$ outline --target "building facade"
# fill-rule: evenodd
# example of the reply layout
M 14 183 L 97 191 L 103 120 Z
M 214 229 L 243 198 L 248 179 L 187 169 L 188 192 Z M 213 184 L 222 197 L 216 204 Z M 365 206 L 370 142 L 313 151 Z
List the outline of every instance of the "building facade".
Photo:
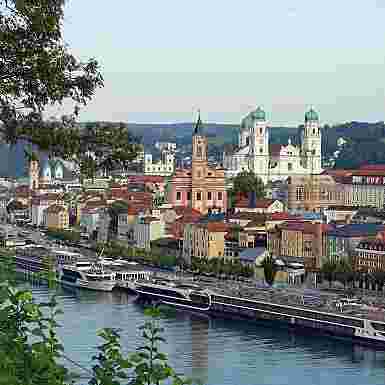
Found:
M 214 212 L 226 212 L 227 206 L 227 193 L 225 187 L 225 173 L 223 168 L 218 167 L 214 168 L 209 166 L 207 157 L 208 143 L 206 137 L 203 132 L 201 119 L 199 115 L 194 131 L 192 139 L 192 165 L 191 169 L 177 169 L 175 173 L 171 178 L 169 183 L 168 202 L 175 206 L 191 207 L 203 214 Z
M 266 185 L 267 181 L 283 180 L 292 175 L 317 175 L 322 172 L 321 165 L 321 133 L 318 114 L 315 110 L 311 109 L 305 114 L 304 128 L 301 134 L 301 145 L 298 147 L 292 144 L 290 139 L 287 145 L 270 145 L 269 140 L 269 130 L 265 112 L 259 107 L 249 114 L 242 120 L 239 135 L 239 140 L 236 148 L 224 153 L 223 158 L 223 162 L 227 177 L 233 177 L 243 171 L 252 171 L 260 177 Z
M 43 219 L 44 224 L 48 229 L 59 230 L 64 230 L 69 228 L 69 216 L 68 209 L 62 205 L 54 204 L 46 209 L 44 213 L 44 221 Z
M 374 240 L 364 240 L 359 243 L 354 251 L 354 255 L 352 259 L 353 264 L 355 271 L 362 272 L 379 272 L 377 271 L 385 272 L 385 241 L 378 239 Z
M 153 160 L 152 154 L 148 153 L 144 154 L 144 175 L 155 176 L 169 176 L 173 174 L 175 170 L 175 152 L 165 149 L 161 151 L 160 159 L 156 161 Z
M 227 226 L 222 222 L 210 222 L 206 223 L 187 224 L 184 229 L 183 246 L 183 258 L 187 263 L 191 263 L 191 257 L 206 258 L 225 258 L 225 235 L 227 231 Z
M 344 186 L 336 182 L 332 176 L 326 175 L 315 175 L 311 176 L 293 176 L 288 179 L 288 210 L 301 210 L 319 212 L 324 209 L 333 206 L 340 206 L 344 204 L 345 192 Z

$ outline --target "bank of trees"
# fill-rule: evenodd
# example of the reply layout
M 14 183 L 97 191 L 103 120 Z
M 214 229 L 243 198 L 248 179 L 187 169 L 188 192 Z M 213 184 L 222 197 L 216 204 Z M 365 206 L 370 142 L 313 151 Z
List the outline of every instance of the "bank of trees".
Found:
M 350 262 L 344 258 L 337 260 L 326 259 L 321 266 L 321 275 L 324 280 L 328 281 L 330 289 L 332 286 L 333 282 L 340 282 L 346 288 L 348 287 L 353 288 L 355 282 L 361 282 L 363 286 L 368 288 L 371 287 L 382 291 L 385 283 L 385 272 L 380 271 L 366 272 L 365 271 L 359 272 L 354 270 Z
M 57 229 L 57 230 L 52 229 L 48 229 L 46 233 L 49 236 L 58 240 L 64 241 L 75 242 L 79 242 L 80 240 L 80 232 L 71 230 L 61 230 Z
M 222 278 L 231 278 L 236 279 L 240 277 L 249 278 L 253 277 L 255 272 L 253 268 L 242 264 L 237 260 L 226 260 L 222 258 L 199 258 L 193 257 L 191 263 L 190 269 L 197 274 L 204 274 Z
M 150 250 L 133 247 L 128 247 L 119 242 L 115 241 L 111 241 L 106 243 L 98 243 L 96 246 L 96 251 L 99 255 L 101 252 L 103 256 L 110 257 L 121 258 L 125 259 L 129 261 L 142 262 L 156 266 L 161 267 L 167 267 L 165 268 L 175 267 L 177 263 L 177 257 L 173 255 L 161 253 L 160 251 L 154 248 Z

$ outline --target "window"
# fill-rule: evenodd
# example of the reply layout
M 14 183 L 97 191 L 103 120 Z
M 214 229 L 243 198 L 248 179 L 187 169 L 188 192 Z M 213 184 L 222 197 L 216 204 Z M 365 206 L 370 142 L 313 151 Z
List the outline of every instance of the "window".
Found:
M 217 196 L 218 198 L 218 200 L 222 200 L 222 193 L 223 192 L 219 191 Z
M 263 153 L 263 148 L 261 146 L 260 151 L 260 153 Z
M 264 128 L 260 127 L 260 132 L 261 136 L 263 133 L 263 129 Z
M 201 192 L 197 192 L 196 198 L 199 202 L 202 198 L 202 196 Z
M 313 135 L 315 135 L 316 131 L 314 127 L 313 130 Z
M 181 193 L 179 190 L 176 195 L 176 200 L 180 201 L 181 199 Z
M 190 201 L 191 201 L 191 193 L 189 190 L 187 193 L 187 200 Z
M 288 169 L 290 172 L 293 168 L 293 167 L 292 163 L 288 163 Z
M 207 199 L 209 200 L 212 200 L 212 194 L 210 190 L 208 193 Z

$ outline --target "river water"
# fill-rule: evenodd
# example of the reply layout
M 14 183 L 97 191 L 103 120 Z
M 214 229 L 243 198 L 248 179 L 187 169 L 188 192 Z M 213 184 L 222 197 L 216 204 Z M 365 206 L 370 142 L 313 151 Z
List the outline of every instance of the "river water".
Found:
M 198 379 L 208 385 L 336 385 L 380 385 L 385 383 L 385 353 L 323 337 L 304 336 L 261 326 L 247 321 L 236 321 L 207 318 L 182 312 L 175 312 L 160 321 L 168 344 L 162 345 L 162 351 L 168 353 L 171 365 L 179 372 Z M 133 297 L 124 292 L 101 293 L 84 290 L 57 288 L 57 296 L 60 306 L 65 312 L 59 319 L 61 326 L 58 332 L 64 344 L 66 355 L 82 366 L 90 368 L 92 364 L 91 357 L 96 351 L 96 347 L 101 341 L 96 335 L 97 330 L 104 327 L 112 327 L 121 329 L 122 343 L 125 352 L 132 351 L 141 343 L 138 327 L 144 323 L 143 307 L 133 303 Z M 36 301 L 46 301 L 53 292 L 44 286 L 31 286 Z M 88 383 L 86 379 L 81 383 Z

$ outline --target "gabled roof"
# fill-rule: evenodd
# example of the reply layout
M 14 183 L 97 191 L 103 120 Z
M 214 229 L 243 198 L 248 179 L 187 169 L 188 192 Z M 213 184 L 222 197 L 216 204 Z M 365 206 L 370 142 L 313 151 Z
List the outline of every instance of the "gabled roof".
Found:
M 207 227 L 208 232 L 213 232 L 211 233 L 220 232 L 225 232 L 228 230 L 228 226 L 223 222 L 208 222 L 208 223 L 204 225 Z

